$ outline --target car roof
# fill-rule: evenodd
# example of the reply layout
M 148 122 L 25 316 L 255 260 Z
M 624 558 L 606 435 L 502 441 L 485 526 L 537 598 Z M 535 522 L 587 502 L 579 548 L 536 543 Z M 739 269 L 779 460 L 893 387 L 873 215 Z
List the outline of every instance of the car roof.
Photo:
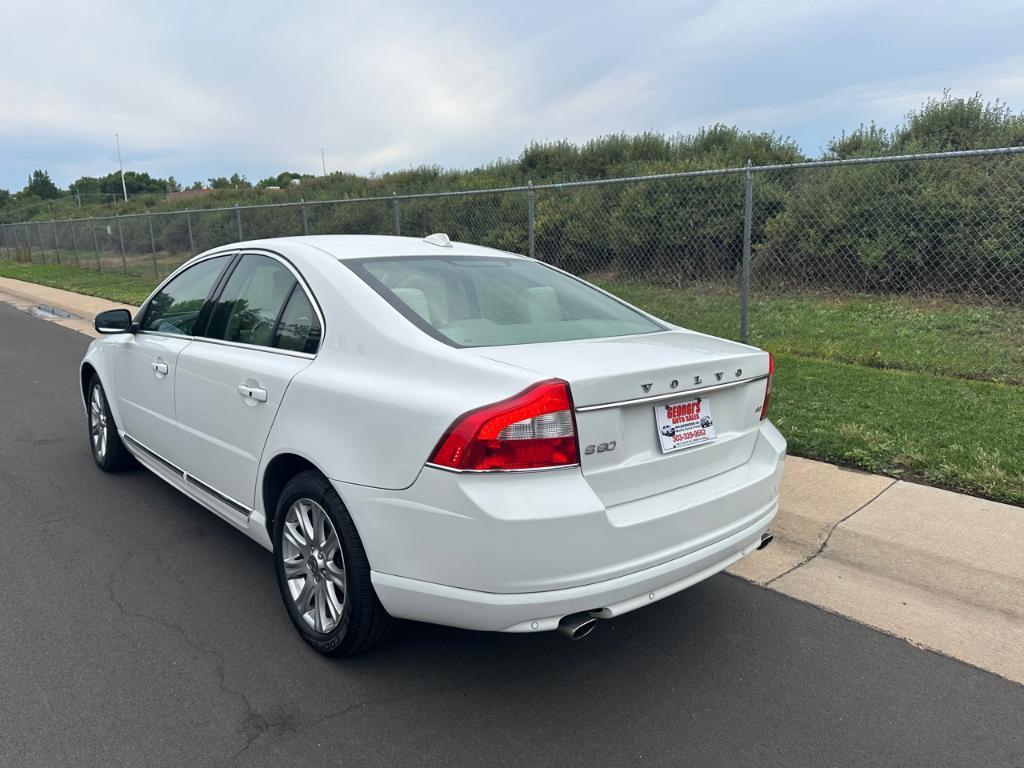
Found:
M 422 238 L 393 236 L 363 235 L 308 235 L 265 239 L 233 244 L 234 247 L 264 247 L 272 250 L 275 244 L 292 243 L 312 247 L 337 260 L 376 258 L 403 256 L 428 256 L 449 257 L 453 256 L 522 257 L 516 254 L 482 246 L 451 241 L 450 246 L 437 245 Z

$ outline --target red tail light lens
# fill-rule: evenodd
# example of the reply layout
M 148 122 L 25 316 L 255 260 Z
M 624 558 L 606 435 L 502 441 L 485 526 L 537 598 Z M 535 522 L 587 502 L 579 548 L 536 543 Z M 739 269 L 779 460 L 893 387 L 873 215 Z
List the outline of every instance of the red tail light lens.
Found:
M 767 418 L 771 402 L 772 389 L 775 364 L 773 355 L 769 352 L 769 365 L 768 376 L 766 380 L 766 390 L 760 414 L 760 420 Z
M 578 464 L 579 456 L 571 397 L 567 383 L 560 380 L 549 380 L 535 385 L 509 399 L 468 412 L 455 421 L 442 438 L 429 460 L 433 464 L 458 470 L 511 470 L 534 469 L 573 465 Z

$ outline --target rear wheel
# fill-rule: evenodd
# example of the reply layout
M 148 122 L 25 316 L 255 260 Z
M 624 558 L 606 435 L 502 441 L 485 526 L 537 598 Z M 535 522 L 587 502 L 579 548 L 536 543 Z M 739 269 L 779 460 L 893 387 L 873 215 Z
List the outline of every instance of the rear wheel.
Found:
M 132 466 L 134 461 L 121 440 L 102 385 L 98 377 L 93 375 L 88 388 L 87 408 L 88 412 L 88 426 L 91 452 L 96 463 L 103 471 L 112 472 Z
M 305 471 L 286 483 L 277 505 L 273 533 L 276 568 L 280 590 L 290 616 L 297 630 L 314 649 L 327 655 L 348 656 L 368 649 L 386 640 L 393 632 L 396 622 L 383 608 L 372 586 L 369 565 L 362 543 L 345 506 L 329 481 L 315 471 Z

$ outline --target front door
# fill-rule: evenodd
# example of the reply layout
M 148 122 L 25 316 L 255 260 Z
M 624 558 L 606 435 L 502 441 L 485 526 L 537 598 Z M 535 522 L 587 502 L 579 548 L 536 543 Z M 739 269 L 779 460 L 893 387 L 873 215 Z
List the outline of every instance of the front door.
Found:
M 179 457 L 174 391 L 179 355 L 191 342 L 191 336 L 202 309 L 230 257 L 226 255 L 204 260 L 182 272 L 164 286 L 147 305 L 137 333 L 124 335 L 124 340 L 114 348 L 115 391 L 122 428 L 130 437 L 165 460 L 177 465 Z
M 177 455 L 177 435 L 174 405 L 174 385 L 178 356 L 190 342 L 188 338 L 159 335 L 141 332 L 128 337 L 114 349 L 114 366 L 121 427 L 132 439 L 173 464 Z

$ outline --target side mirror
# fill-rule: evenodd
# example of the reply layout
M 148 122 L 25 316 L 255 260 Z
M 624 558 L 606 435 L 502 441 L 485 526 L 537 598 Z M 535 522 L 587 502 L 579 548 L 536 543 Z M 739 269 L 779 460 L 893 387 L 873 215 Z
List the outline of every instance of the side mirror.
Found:
M 112 334 L 129 332 L 132 328 L 132 315 L 128 310 L 119 308 L 105 311 L 98 314 L 95 319 L 94 324 L 96 331 L 102 334 Z

